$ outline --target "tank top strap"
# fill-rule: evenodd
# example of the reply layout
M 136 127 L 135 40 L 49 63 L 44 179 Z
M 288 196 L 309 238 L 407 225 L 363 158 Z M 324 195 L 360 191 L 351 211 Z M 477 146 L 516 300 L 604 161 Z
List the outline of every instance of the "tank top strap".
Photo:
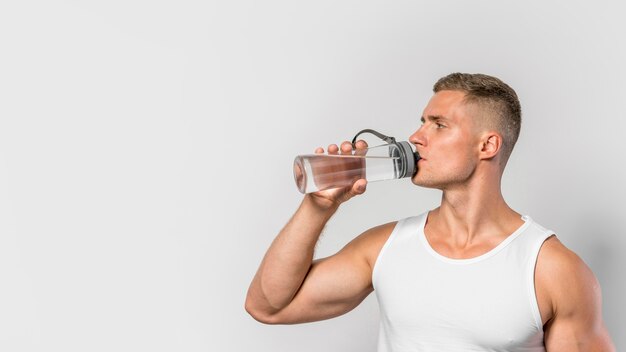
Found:
M 512 249 L 523 253 L 524 257 L 529 257 L 533 262 L 533 266 L 541 247 L 545 241 L 547 239 L 554 234 L 554 232 L 541 226 L 528 216 L 524 215 L 523 218 L 526 221 L 527 225 L 522 236 L 519 236 L 515 241 Z
M 531 310 L 537 329 L 543 329 L 543 325 L 537 301 L 535 283 L 535 270 L 538 256 L 543 243 L 550 237 L 554 235 L 554 232 L 541 226 L 528 216 L 523 217 L 528 224 L 523 236 L 518 237 L 509 250 L 514 251 L 519 258 L 523 258 L 522 265 L 524 265 L 524 279 Z
M 375 286 L 379 265 L 379 263 L 391 246 L 397 247 L 398 246 L 406 246 L 409 242 L 413 242 L 419 244 L 419 234 L 427 218 L 428 212 L 419 215 L 408 217 L 398 220 L 392 232 L 380 251 L 375 262 L 372 274 L 372 279 Z

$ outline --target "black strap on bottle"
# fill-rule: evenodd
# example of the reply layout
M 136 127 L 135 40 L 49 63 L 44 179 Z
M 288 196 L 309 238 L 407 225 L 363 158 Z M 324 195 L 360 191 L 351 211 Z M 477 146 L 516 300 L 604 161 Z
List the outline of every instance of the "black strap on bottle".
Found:
M 356 149 L 356 143 L 358 136 L 364 133 L 369 133 L 374 135 L 383 140 L 387 143 L 389 144 L 393 143 L 397 143 L 394 137 L 390 137 L 371 129 L 365 129 L 355 134 L 357 135 L 353 138 L 352 143 L 353 149 Z
M 364 133 L 369 133 L 374 135 L 386 142 L 388 144 L 394 144 L 396 148 L 389 148 L 390 156 L 394 157 L 394 169 L 397 174 L 396 178 L 401 178 L 411 176 L 417 171 L 417 162 L 420 158 L 419 154 L 411 148 L 410 143 L 405 141 L 397 142 L 394 137 L 387 136 L 381 133 L 371 129 L 364 129 L 355 136 L 352 141 L 352 145 L 353 149 L 356 149 L 356 143 L 358 136 Z

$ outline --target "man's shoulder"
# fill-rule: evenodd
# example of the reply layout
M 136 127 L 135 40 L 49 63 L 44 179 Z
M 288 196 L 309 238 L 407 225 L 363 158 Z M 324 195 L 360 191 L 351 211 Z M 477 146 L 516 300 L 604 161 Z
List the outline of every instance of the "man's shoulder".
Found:
M 350 251 L 354 256 L 363 258 L 372 268 L 380 252 L 380 251 L 391 235 L 396 226 L 399 221 L 394 221 L 386 223 L 368 229 L 352 240 L 344 249 Z
M 562 274 L 568 271 L 575 271 L 580 270 L 582 266 L 586 266 L 582 259 L 573 251 L 568 248 L 560 241 L 556 235 L 552 235 L 545 240 L 540 251 L 537 266 L 541 265 L 541 268 L 545 271 Z
M 403 227 L 412 226 L 422 221 L 426 213 L 415 216 L 406 217 L 399 220 L 386 223 L 373 227 L 364 232 L 353 240 L 366 247 L 373 247 L 378 251 L 387 241 L 397 227 Z
M 362 233 L 352 241 L 361 245 L 374 246 L 383 245 L 389 238 L 397 226 L 410 226 L 411 223 L 419 222 L 422 217 L 426 215 L 426 213 L 415 216 L 411 216 L 372 227 Z
M 373 247 L 381 246 L 385 243 L 397 225 L 398 221 L 394 221 L 386 223 L 371 228 L 365 231 L 353 240 L 353 242 L 362 248 L 375 246 Z
M 351 241 L 346 247 L 353 255 L 364 258 L 372 268 L 380 252 L 398 226 L 409 226 L 413 223 L 419 222 L 426 213 L 424 213 L 416 216 L 405 217 L 399 220 L 389 222 L 376 226 L 370 228 L 362 233 Z
M 542 245 L 537 261 L 535 274 L 539 285 L 543 287 L 549 295 L 554 305 L 564 301 L 577 300 L 577 293 L 584 294 L 588 294 L 587 290 L 595 290 L 598 286 L 597 281 L 592 271 L 580 257 L 573 251 L 568 248 L 555 236 L 550 236 Z
M 544 244 L 540 252 L 535 273 L 538 294 L 538 298 L 545 297 L 545 308 L 542 312 L 546 334 L 546 345 L 547 349 L 570 350 L 576 349 L 587 350 L 594 349 L 606 351 L 614 351 L 610 337 L 602 320 L 602 297 L 600 285 L 592 271 L 579 256 L 560 242 L 556 237 L 552 235 Z

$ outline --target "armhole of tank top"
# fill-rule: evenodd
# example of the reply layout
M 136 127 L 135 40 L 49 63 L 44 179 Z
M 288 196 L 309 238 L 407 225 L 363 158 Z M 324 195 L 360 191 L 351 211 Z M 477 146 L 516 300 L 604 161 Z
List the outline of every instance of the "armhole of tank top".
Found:
M 528 274 L 527 273 L 528 281 L 528 296 L 530 300 L 531 311 L 534 318 L 536 327 L 538 330 L 543 332 L 543 324 L 539 307 L 536 290 L 535 281 L 535 274 L 538 257 L 542 247 L 546 240 L 553 236 L 556 236 L 554 232 L 549 230 L 544 229 L 538 240 L 534 243 L 530 253 L 531 257 L 529 261 Z
M 398 221 L 397 222 L 388 238 L 385 242 L 380 251 L 374 263 L 374 266 L 372 270 L 372 286 L 376 289 L 377 276 L 379 264 L 384 254 L 397 235 L 404 226 L 405 222 L 411 218 L 406 218 Z

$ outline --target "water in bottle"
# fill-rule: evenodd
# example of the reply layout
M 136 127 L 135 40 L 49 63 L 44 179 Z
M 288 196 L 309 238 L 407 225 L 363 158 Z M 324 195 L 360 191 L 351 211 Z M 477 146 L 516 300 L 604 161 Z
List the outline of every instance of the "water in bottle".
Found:
M 365 149 L 353 150 L 353 154 L 344 154 L 334 155 L 318 154 L 298 155 L 294 161 L 294 176 L 298 190 L 302 193 L 309 193 L 334 188 L 351 186 L 357 179 L 365 179 L 369 182 L 376 181 L 396 179 L 413 176 L 417 170 L 417 163 L 419 156 L 413 149 L 409 142 L 396 142 L 394 138 L 385 136 L 373 130 L 364 130 L 359 133 L 367 132 L 375 134 L 390 143 Z M 353 139 L 353 146 L 357 137 Z

